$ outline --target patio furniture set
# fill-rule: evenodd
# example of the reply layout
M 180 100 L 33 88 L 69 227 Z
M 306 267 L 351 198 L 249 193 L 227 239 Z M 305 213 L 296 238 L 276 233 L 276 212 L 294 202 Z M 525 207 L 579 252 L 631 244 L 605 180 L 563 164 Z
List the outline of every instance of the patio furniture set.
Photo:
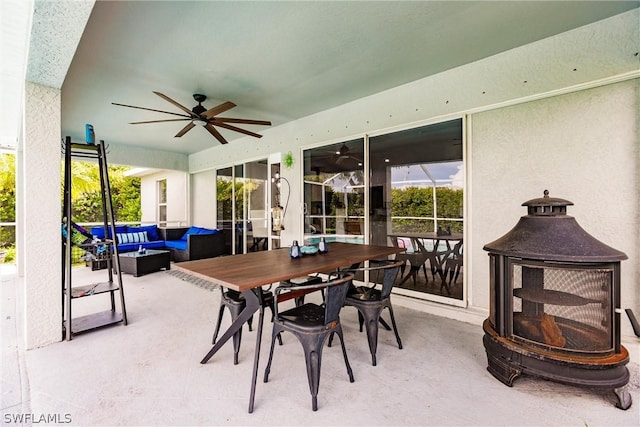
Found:
M 317 398 L 323 345 L 336 334 L 340 339 L 349 380 L 353 383 L 354 379 L 344 344 L 339 314 L 344 304 L 358 308 L 361 328 L 365 323 L 372 357 L 372 365 L 376 365 L 377 327 L 383 308 L 389 309 L 394 332 L 400 349 L 402 345 L 397 330 L 389 296 L 401 263 L 382 261 L 379 265 L 368 268 L 367 273 L 382 272 L 382 289 L 353 286 L 354 274 L 362 272 L 358 267 L 363 261 L 384 259 L 405 250 L 395 247 L 353 244 L 333 242 L 327 254 L 306 256 L 296 259 L 292 259 L 287 248 L 182 263 L 173 267 L 188 274 L 212 281 L 233 292 L 224 294 L 214 337 L 214 345 L 200 362 L 206 364 L 230 338 L 234 337 L 234 363 L 237 363 L 237 350 L 240 344 L 242 326 L 259 311 L 259 317 L 248 412 L 253 413 L 265 306 L 273 309 L 273 330 L 269 359 L 264 376 L 264 383 L 268 381 L 276 340 L 281 340 L 281 332 L 291 332 L 302 344 L 306 360 L 308 381 L 312 398 L 312 409 L 317 411 Z M 220 338 L 216 340 L 220 324 L 220 320 L 224 307 L 229 307 L 232 314 L 232 323 Z M 322 291 L 322 303 L 304 302 L 305 294 Z M 307 275 L 321 272 L 329 273 L 326 281 L 318 282 L 317 277 Z M 295 306 L 281 311 L 279 305 L 288 300 L 295 300 Z M 275 292 L 265 292 L 262 287 L 279 282 Z M 231 305 L 224 301 L 231 295 L 237 296 L 237 304 Z
M 124 225 L 115 227 L 117 246 L 120 258 L 121 272 L 138 276 L 170 268 L 170 261 L 178 262 L 216 257 L 225 253 L 225 249 L 223 233 L 217 230 L 198 227 L 159 227 L 155 225 L 149 225 L 136 227 Z M 105 240 L 105 231 L 103 227 L 91 227 L 91 235 L 100 240 Z M 88 261 L 93 270 L 107 268 L 107 261 L 102 259 Z

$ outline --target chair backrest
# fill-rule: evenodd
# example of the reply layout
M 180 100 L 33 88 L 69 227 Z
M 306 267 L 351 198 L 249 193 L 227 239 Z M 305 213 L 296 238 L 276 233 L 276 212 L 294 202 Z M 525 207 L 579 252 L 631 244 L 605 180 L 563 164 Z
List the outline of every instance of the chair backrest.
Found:
M 461 239 L 459 242 L 454 245 L 453 251 L 454 257 L 461 258 L 463 254 L 463 242 Z
M 384 273 L 383 277 L 381 295 L 382 299 L 388 298 L 391 292 L 393 287 L 400 268 L 404 263 L 403 261 L 394 261 L 396 262 L 391 262 L 384 266 L 380 266 Z
M 330 279 L 325 285 L 325 325 L 330 325 L 338 320 L 340 311 L 344 303 L 349 286 L 352 282 L 353 278 L 353 274 L 339 272 L 336 279 Z
M 284 301 L 318 290 L 324 290 L 325 320 L 325 325 L 330 325 L 338 320 L 339 313 L 344 303 L 348 289 L 352 282 L 353 278 L 353 274 L 342 272 L 337 272 L 330 275 L 328 281 L 316 284 L 297 286 L 280 286 L 276 289 L 275 316 L 278 317 L 278 303 Z
M 400 268 L 405 262 L 404 260 L 375 260 L 370 262 L 369 267 L 361 267 L 361 268 L 345 270 L 345 272 L 355 273 L 357 271 L 369 271 L 370 273 L 369 280 L 374 283 L 382 285 L 381 294 L 382 299 L 389 297 L 393 287 Z

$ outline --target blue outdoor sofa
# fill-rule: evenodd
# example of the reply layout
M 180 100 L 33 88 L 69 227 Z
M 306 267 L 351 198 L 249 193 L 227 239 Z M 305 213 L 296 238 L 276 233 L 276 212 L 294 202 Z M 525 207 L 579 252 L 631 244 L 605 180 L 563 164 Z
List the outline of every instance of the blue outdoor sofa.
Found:
M 165 228 L 152 225 L 135 227 L 124 225 L 116 226 L 116 237 L 118 252 L 128 252 L 138 250 L 140 246 L 146 249 L 165 249 L 171 251 L 171 260 L 177 262 L 216 257 L 225 254 L 225 249 L 223 233 L 217 230 L 198 227 L 185 227 Z M 91 227 L 91 234 L 100 239 L 105 239 L 104 227 Z

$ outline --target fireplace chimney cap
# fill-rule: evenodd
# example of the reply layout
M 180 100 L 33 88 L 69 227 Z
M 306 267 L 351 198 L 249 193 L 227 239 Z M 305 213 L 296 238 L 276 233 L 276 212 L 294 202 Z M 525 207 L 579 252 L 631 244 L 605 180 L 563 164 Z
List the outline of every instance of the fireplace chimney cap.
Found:
M 546 261 L 573 262 L 616 262 L 627 259 L 626 254 L 611 247 L 598 240 L 583 229 L 572 216 L 566 214 L 566 206 L 574 204 L 566 200 L 548 197 L 548 191 L 545 190 L 545 197 L 528 201 L 522 205 L 528 207 L 528 215 L 522 216 L 518 222 L 508 233 L 496 240 L 485 245 L 483 249 L 492 253 L 505 256 Z
M 526 206 L 528 209 L 528 214 L 538 216 L 547 216 L 566 215 L 566 207 L 574 204 L 572 202 L 564 199 L 549 197 L 549 191 L 545 189 L 543 197 L 529 200 L 523 203 L 522 206 Z

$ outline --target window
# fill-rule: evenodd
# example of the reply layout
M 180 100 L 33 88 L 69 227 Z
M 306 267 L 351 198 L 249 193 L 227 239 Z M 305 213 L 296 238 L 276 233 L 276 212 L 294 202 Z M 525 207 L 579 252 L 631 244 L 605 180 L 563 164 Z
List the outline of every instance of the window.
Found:
M 167 226 L 167 181 L 168 180 L 165 179 L 157 181 L 157 192 L 158 208 L 157 213 L 158 225 L 162 227 Z

